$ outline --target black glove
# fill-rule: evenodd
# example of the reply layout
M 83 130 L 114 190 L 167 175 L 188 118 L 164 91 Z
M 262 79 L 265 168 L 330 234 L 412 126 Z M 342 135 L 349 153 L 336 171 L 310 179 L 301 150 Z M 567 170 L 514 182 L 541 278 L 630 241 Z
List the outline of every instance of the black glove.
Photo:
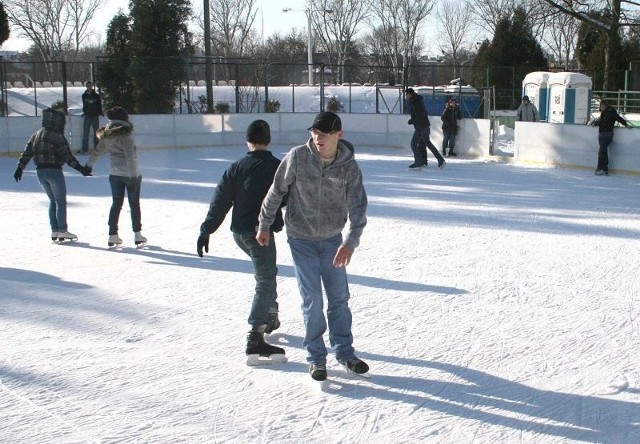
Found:
M 412 119 L 409 119 L 407 123 L 410 125 L 414 124 L 413 123 Z
M 19 166 L 18 166 L 15 171 L 14 174 L 14 179 L 18 182 L 21 180 L 23 172 L 23 169 Z
M 79 172 L 84 176 L 90 176 L 92 175 L 92 171 L 91 167 L 85 166 L 80 166 L 78 169 Z
M 209 235 L 202 234 L 198 237 L 197 244 L 197 251 L 198 254 L 202 259 L 203 255 L 203 250 L 208 253 L 209 251 Z

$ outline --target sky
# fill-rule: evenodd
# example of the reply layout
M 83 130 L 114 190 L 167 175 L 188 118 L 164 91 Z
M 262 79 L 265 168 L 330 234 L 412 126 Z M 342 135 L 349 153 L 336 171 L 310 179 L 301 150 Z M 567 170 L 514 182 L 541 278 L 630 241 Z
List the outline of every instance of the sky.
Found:
M 605 443 L 640 443 L 640 221 L 638 176 L 595 177 L 591 171 L 528 167 L 482 159 L 448 159 L 448 167 L 409 171 L 410 149 L 364 148 L 344 130 L 354 145 L 368 195 L 368 225 L 348 267 L 355 352 L 371 366 L 370 380 L 344 373 L 331 352 L 328 358 L 329 378 L 323 385 L 311 381 L 302 344 L 303 328 L 299 297 L 285 231 L 276 235 L 278 254 L 278 297 L 282 325 L 267 340 L 286 349 L 288 363 L 259 367 L 246 367 L 244 352 L 248 313 L 254 285 L 251 263 L 236 246 L 229 230 L 229 219 L 211 236 L 209 253 L 199 259 L 195 242 L 214 188 L 224 169 L 245 153 L 247 147 L 141 151 L 143 234 L 150 240 L 146 249 L 135 249 L 126 204 L 119 218 L 123 249 L 107 250 L 109 206 L 108 159 L 101 158 L 88 179 L 66 167 L 69 230 L 79 235 L 77 243 L 50 244 L 46 200 L 30 163 L 20 183 L 12 181 L 16 158 L 0 157 L 0 230 L 4 233 L 0 258 L 0 418 L 0 441 L 33 444 L 54 442 L 101 443 L 383 443 L 494 444 Z M 273 142 L 272 150 L 280 159 L 290 148 Z
M 255 29 L 266 37 L 275 33 L 286 34 L 293 28 L 306 29 L 307 24 L 304 12 L 306 2 L 302 0 L 255 0 L 260 12 L 257 17 Z M 105 0 L 98 17 L 94 22 L 94 30 L 104 37 L 106 30 L 111 18 L 121 9 L 128 11 L 129 0 Z M 29 41 L 17 36 L 18 30 L 12 29 L 12 37 L 2 45 L 2 50 L 26 50 L 29 46 Z M 202 2 L 192 2 L 194 13 L 202 14 Z M 286 13 L 282 12 L 282 8 L 291 8 L 295 11 Z

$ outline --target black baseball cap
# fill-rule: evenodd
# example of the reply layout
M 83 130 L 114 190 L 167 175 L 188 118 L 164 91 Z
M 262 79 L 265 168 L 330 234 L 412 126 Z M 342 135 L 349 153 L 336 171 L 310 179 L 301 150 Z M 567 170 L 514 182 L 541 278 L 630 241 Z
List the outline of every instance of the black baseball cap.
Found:
M 307 128 L 310 130 L 315 129 L 323 133 L 330 133 L 334 131 L 339 131 L 342 129 L 341 120 L 339 116 L 335 113 L 328 111 L 317 114 L 311 127 Z

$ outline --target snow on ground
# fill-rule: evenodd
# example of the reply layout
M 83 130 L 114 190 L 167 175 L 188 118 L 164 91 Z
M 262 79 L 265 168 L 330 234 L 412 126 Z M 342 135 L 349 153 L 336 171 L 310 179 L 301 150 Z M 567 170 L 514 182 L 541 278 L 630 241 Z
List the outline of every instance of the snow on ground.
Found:
M 135 250 L 126 208 L 120 217 L 124 249 L 107 251 L 107 216 L 110 204 L 106 158 L 97 163 L 94 177 L 86 178 L 67 168 L 69 228 L 79 236 L 77 243 L 50 245 L 46 201 L 31 164 L 19 185 L 12 181 L 15 159 L 0 157 L 3 253 L 0 257 L 0 326 L 0 441 L 8 443 L 179 443 L 183 442 L 256 443 L 640 443 L 640 294 L 638 178 L 633 176 L 596 177 L 589 171 L 531 168 L 492 162 L 452 159 L 445 170 L 408 171 L 410 151 L 356 148 L 370 201 L 369 223 L 349 268 L 356 351 L 371 367 L 371 380 L 345 374 L 330 355 L 328 383 L 323 387 L 311 383 L 301 345 L 303 330 L 300 302 L 285 234 L 278 234 L 281 326 L 270 338 L 286 349 L 289 363 L 250 369 L 244 362 L 246 323 L 253 286 L 252 265 L 234 244 L 227 222 L 211 238 L 210 253 L 201 259 L 196 255 L 196 238 L 215 185 L 223 170 L 246 150 L 239 148 L 141 152 L 143 233 L 151 240 L 147 249 Z M 276 147 L 273 151 L 282 158 L 287 147 Z

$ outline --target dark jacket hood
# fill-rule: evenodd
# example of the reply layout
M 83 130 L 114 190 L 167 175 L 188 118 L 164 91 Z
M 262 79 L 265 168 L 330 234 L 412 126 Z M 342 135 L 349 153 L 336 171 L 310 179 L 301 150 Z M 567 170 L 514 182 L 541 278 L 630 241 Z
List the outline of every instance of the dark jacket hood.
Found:
M 61 111 L 52 108 L 48 108 L 43 111 L 42 116 L 42 126 L 47 129 L 55 131 L 63 134 L 66 122 L 66 118 L 65 114 Z

